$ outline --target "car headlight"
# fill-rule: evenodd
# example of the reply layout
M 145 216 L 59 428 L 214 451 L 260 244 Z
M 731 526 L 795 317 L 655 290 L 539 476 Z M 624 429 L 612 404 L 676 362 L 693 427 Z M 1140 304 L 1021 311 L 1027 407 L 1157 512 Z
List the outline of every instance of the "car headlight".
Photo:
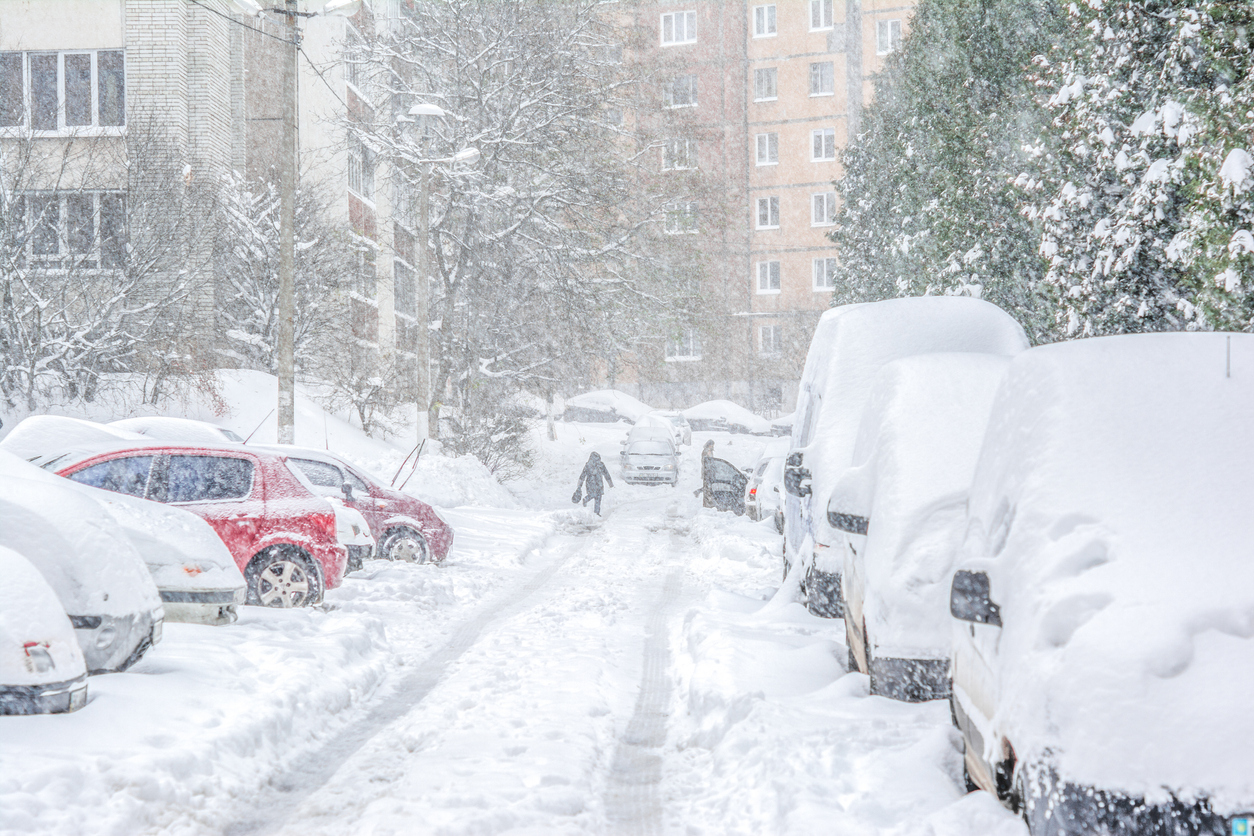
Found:
M 108 648 L 116 638 L 117 632 L 114 626 L 106 626 L 96 635 L 96 648 L 102 650 Z
M 676 469 L 676 465 L 674 464 L 668 464 L 663 468 L 666 470 L 670 470 L 672 471 Z

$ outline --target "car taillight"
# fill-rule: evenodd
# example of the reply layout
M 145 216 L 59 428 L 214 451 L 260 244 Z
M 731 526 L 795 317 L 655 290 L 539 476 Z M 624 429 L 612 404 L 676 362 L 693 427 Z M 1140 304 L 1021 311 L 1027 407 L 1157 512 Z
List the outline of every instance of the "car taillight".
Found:
M 333 511 L 328 514 L 319 513 L 314 515 L 315 520 L 319 525 L 326 539 L 336 543 L 339 543 L 337 522 L 335 513 Z
M 757 488 L 755 487 L 754 487 L 750 489 L 749 493 L 750 497 L 756 497 Z

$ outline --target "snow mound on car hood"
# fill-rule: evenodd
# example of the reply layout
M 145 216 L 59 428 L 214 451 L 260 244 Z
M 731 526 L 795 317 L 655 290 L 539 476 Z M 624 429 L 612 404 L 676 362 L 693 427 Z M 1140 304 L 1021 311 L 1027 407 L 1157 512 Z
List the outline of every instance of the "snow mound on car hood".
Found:
M 854 481 L 865 481 L 858 492 L 868 499 L 864 507 L 847 509 L 872 520 L 860 560 L 865 581 L 863 614 L 880 655 L 902 658 L 946 658 L 950 639 L 949 591 L 954 562 L 963 531 L 967 495 L 993 399 L 1010 361 L 1003 356 L 971 354 L 931 354 L 908 358 L 885 365 L 878 376 L 861 422 L 854 454 L 854 465 L 834 490 L 833 504 L 838 503 L 842 487 Z
M 241 443 L 227 434 L 236 435 L 231 431 L 207 422 L 183 418 L 160 416 L 147 416 L 111 421 L 107 427 L 132 433 L 138 433 L 151 439 L 184 444 L 203 444 L 216 445 Z
M 690 421 L 696 420 L 713 421 L 722 419 L 730 425 L 744 427 L 751 433 L 766 434 L 771 433 L 771 422 L 764 418 L 733 402 L 725 400 L 711 400 L 682 411 L 683 416 Z
M 25 478 L 20 474 L 32 466 L 0 450 L 0 545 L 8 546 L 30 560 L 53 588 L 66 612 L 72 615 L 128 616 L 137 613 L 148 613 L 161 607 L 158 593 L 148 570 L 122 529 L 100 505 L 84 496 L 72 486 L 42 479 Z
M 1254 772 L 1248 755 L 1254 724 L 1248 696 L 1254 692 L 1254 513 L 1254 436 L 1248 428 L 1254 411 L 1254 335 L 1158 334 L 1090 339 L 1033 349 L 1014 359 L 994 408 L 973 487 L 964 556 L 973 568 L 989 568 L 993 600 L 1001 606 L 999 724 L 1010 733 L 1021 759 L 1051 750 L 1063 779 L 1162 798 L 1165 792 L 1210 795 L 1221 813 L 1254 804 Z
M 633 423 L 654 409 L 624 392 L 612 390 L 599 390 L 581 394 L 565 399 L 565 406 L 612 412 Z
M 0 545 L 0 576 L 5 580 L 0 586 L 0 686 L 23 686 L 70 680 L 85 675 L 85 662 L 69 620 L 51 587 L 39 572 L 24 556 Z M 51 663 L 51 670 L 41 673 L 26 664 L 27 653 L 25 645 L 36 641 Z
M 152 441 L 146 436 L 123 429 L 81 419 L 50 415 L 36 415 L 22 420 L 0 443 L 0 447 L 20 458 L 28 460 L 51 451 L 102 444 L 116 443 L 120 440 L 141 441 Z

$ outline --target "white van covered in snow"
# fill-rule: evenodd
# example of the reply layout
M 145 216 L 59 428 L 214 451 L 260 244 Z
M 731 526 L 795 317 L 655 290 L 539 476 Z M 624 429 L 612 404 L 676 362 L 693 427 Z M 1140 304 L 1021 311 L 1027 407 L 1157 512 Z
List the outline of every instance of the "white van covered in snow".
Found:
M 1249 706 L 1254 687 L 1254 436 L 1254 335 L 1179 333 L 1093 338 L 1035 348 L 1014 358 L 994 404 L 970 493 L 968 523 L 951 595 L 953 709 L 966 744 L 966 769 L 976 784 L 1022 810 L 1032 833 L 1196 834 L 1249 832 L 1239 814 L 1254 810 L 1254 713 Z
M 997 355 L 940 353 L 914 356 L 886 364 L 878 374 L 860 424 L 851 466 L 835 486 L 827 506 L 828 525 L 844 533 L 842 591 L 851 667 L 869 675 L 871 693 L 909 701 L 946 698 L 949 693 L 949 658 L 952 632 L 949 611 L 950 583 L 965 524 L 967 495 L 993 399 L 1010 359 Z
M 1022 327 L 1002 309 L 985 301 L 968 297 L 931 296 L 903 298 L 837 308 L 823 314 L 810 348 L 800 385 L 789 453 L 786 460 L 785 550 L 786 570 L 799 573 L 806 602 L 812 612 L 827 617 L 841 617 L 840 577 L 843 563 L 843 533 L 828 526 L 825 510 L 832 488 L 852 462 L 859 422 L 877 372 L 888 362 L 906 357 L 937 352 L 970 352 L 1010 356 L 1029 346 Z
M 103 508 L 74 487 L 42 479 L 27 479 L 8 472 L 0 474 L 0 545 L 12 548 L 30 561 L 53 589 L 73 626 L 89 672 L 98 673 L 124 670 L 136 662 L 162 635 L 163 611 L 158 591 L 145 564 L 123 530 Z M 0 451 L 10 463 L 23 464 Z
M 86 704 L 87 688 L 85 663 L 72 626 L 55 593 L 40 573 L 24 556 L 0 545 L 0 645 L 0 715 L 68 712 L 76 710 Z

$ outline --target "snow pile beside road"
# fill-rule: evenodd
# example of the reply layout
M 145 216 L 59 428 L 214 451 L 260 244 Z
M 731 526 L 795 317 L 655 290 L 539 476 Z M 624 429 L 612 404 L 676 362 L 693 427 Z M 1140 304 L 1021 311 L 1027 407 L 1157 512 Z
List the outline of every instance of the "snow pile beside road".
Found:
M 217 829 L 226 799 L 249 796 L 256 785 L 281 772 L 355 716 L 356 706 L 373 692 L 384 677 L 389 654 L 382 621 L 368 616 L 327 614 L 316 610 L 269 610 L 244 607 L 238 623 L 230 628 L 167 624 L 164 641 L 129 672 L 92 678 L 89 705 L 70 716 L 4 718 L 4 746 L 0 748 L 0 832 L 37 832 L 42 834 L 123 833 L 188 828 L 198 833 Z

